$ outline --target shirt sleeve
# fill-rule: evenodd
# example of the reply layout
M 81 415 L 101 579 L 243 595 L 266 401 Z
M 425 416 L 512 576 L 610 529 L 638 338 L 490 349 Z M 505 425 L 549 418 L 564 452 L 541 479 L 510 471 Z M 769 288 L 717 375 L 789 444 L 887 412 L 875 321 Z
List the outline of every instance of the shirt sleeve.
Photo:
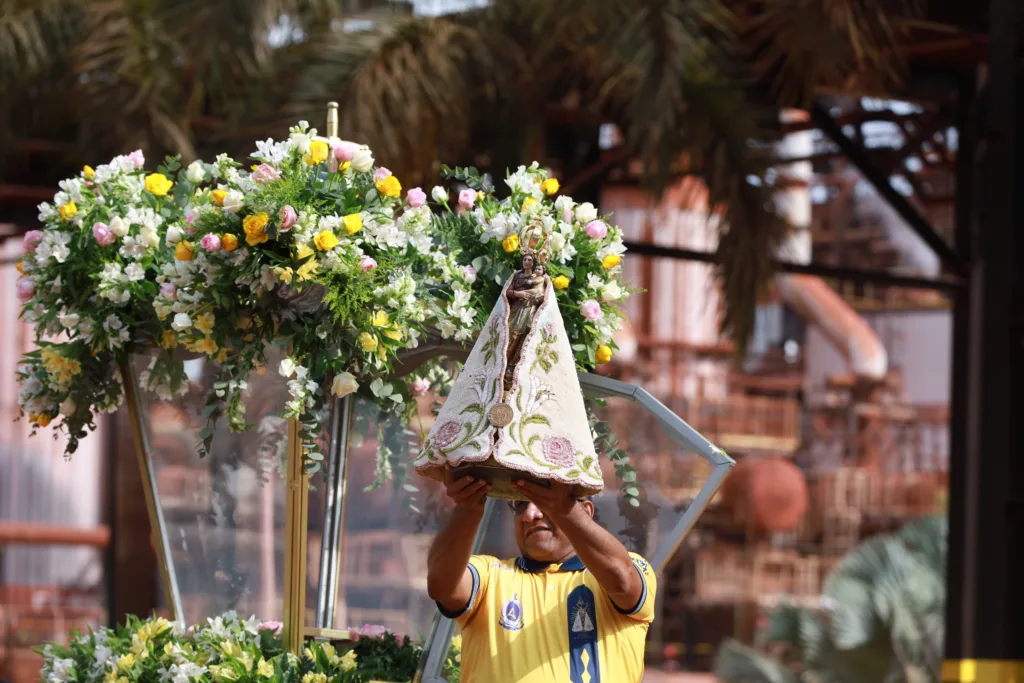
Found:
M 654 621 L 655 613 L 657 581 L 656 575 L 647 560 L 638 554 L 630 553 L 630 557 L 634 566 L 640 577 L 643 585 L 640 597 L 636 605 L 630 609 L 623 609 L 613 603 L 619 613 L 631 619 L 648 624 Z
M 485 600 L 491 574 L 491 566 L 495 558 L 487 556 L 471 556 L 468 566 L 472 579 L 472 589 L 469 601 L 463 610 L 455 611 L 446 610 L 439 602 L 437 606 L 442 615 L 456 621 L 460 626 L 464 626 L 478 610 L 480 606 Z

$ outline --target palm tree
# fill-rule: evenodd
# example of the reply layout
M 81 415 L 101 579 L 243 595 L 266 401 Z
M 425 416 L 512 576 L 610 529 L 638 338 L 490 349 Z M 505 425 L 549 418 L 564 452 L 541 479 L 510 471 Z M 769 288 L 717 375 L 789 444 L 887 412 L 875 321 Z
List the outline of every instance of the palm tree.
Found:
M 846 556 L 827 579 L 824 591 L 825 612 L 815 612 L 790 606 L 781 607 L 772 614 L 766 636 L 772 657 L 731 640 L 722 646 L 715 664 L 715 675 L 729 683 L 796 683 L 800 681 L 818 681 L 824 683 L 919 683 L 939 681 L 943 650 L 947 524 L 944 516 L 913 521 L 895 534 L 871 538 Z
M 899 75 L 896 46 L 902 37 L 900 19 L 919 11 L 916 0 L 894 2 L 771 0 L 751 5 L 723 0 L 493 0 L 487 8 L 432 18 L 415 17 L 407 5 L 391 0 L 0 0 L 0 165 L 19 137 L 58 137 L 77 143 L 76 157 L 94 160 L 140 145 L 153 157 L 173 152 L 188 158 L 220 152 L 246 154 L 254 138 L 277 135 L 297 118 L 320 117 L 325 100 L 340 101 L 342 133 L 371 144 L 380 160 L 414 184 L 436 178 L 441 163 L 475 165 L 493 173 L 542 155 L 547 106 L 569 106 L 620 127 L 624 139 L 612 160 L 640 160 L 648 186 L 657 192 L 676 176 L 697 173 L 708 186 L 712 205 L 724 212 L 719 251 L 719 273 L 726 303 L 722 329 L 742 345 L 752 330 L 755 303 L 772 276 L 771 258 L 786 228 L 774 211 L 765 171 L 771 166 L 777 107 L 807 104 L 820 88 L 866 88 L 878 92 Z

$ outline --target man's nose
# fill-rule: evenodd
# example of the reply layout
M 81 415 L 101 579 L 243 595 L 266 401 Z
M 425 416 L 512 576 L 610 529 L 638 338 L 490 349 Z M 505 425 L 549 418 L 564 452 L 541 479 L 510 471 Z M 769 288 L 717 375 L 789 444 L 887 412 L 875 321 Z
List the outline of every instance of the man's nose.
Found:
M 537 506 L 532 501 L 527 503 L 526 509 L 522 512 L 522 517 L 525 522 L 531 522 L 543 518 L 543 514 Z

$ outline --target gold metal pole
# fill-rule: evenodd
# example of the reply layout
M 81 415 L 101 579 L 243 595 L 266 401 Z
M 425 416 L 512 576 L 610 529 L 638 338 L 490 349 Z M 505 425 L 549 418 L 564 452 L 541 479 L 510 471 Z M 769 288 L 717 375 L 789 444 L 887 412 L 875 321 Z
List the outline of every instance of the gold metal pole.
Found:
M 167 606 L 171 620 L 183 619 L 176 575 L 173 565 L 170 544 L 159 500 L 152 460 L 139 412 L 138 397 L 136 391 L 136 377 L 131 373 L 130 360 L 119 365 L 131 427 L 143 492 L 150 522 L 151 532 L 154 536 L 158 565 Z
M 327 125 L 327 138 L 338 137 L 338 102 L 328 102 Z
M 300 655 L 304 646 L 306 578 L 309 482 L 303 463 L 299 421 L 293 419 L 288 421 L 288 451 L 286 489 L 286 529 L 284 583 L 284 622 L 283 635 L 285 648 L 293 654 Z

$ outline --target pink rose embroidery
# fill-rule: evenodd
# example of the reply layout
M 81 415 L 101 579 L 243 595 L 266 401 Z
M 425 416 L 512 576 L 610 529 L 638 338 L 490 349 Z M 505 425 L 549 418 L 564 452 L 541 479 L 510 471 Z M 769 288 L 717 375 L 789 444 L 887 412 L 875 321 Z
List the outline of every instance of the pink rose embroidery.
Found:
M 575 461 L 575 448 L 571 440 L 563 436 L 546 436 L 542 443 L 542 447 L 545 458 L 549 463 L 562 467 L 570 467 L 574 465 Z
M 439 428 L 434 438 L 434 446 L 438 448 L 444 448 L 452 444 L 456 439 L 462 430 L 462 424 L 453 420 L 445 423 Z

